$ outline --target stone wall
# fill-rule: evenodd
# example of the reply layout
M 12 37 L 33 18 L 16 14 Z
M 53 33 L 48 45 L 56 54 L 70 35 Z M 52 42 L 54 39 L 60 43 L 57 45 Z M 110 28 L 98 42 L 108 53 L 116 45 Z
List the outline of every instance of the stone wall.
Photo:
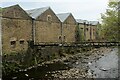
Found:
M 9 53 L 14 52 L 12 53 L 20 51 L 26 51 L 28 47 L 28 43 L 27 41 L 31 40 L 32 25 L 31 20 L 16 19 L 4 18 L 2 20 L 2 41 L 3 53 Z
M 61 33 L 61 27 L 60 23 L 53 23 L 38 21 L 36 21 L 35 24 L 35 42 L 61 42 L 61 37 L 60 39 Z
M 62 32 L 63 37 L 61 38 L 63 38 L 63 42 L 75 42 L 76 40 L 75 39 L 76 33 L 75 29 L 76 31 L 76 25 L 72 24 L 63 24 L 62 29 L 63 27 Z

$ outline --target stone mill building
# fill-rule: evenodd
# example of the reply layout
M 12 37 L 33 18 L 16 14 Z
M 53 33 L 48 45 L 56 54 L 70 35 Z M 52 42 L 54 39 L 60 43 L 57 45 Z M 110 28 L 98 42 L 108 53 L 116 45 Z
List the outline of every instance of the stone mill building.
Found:
M 97 27 L 98 22 L 94 21 L 81 20 L 79 19 L 76 20 L 72 14 L 73 13 L 65 13 L 55 14 L 53 10 L 49 7 L 38 8 L 24 11 L 19 5 L 13 5 L 13 6 L 2 8 L 2 15 L 0 15 L 1 23 L 0 31 L 1 38 L 0 42 L 2 43 L 2 47 L 3 53 L 14 53 L 23 52 L 27 51 L 30 45 L 28 44 L 32 41 L 35 43 L 33 44 L 55 43 L 59 44 L 64 43 L 76 43 L 76 41 L 89 41 L 96 40 L 97 33 L 96 35 Z
M 26 51 L 28 47 L 28 40 L 29 42 L 32 38 L 31 34 L 32 30 L 32 18 L 18 5 L 14 5 L 12 6 L 3 8 L 2 11 L 2 17 L 1 21 L 2 27 L 1 25 L 2 39 L 2 47 L 3 53 L 14 53 L 24 51 Z

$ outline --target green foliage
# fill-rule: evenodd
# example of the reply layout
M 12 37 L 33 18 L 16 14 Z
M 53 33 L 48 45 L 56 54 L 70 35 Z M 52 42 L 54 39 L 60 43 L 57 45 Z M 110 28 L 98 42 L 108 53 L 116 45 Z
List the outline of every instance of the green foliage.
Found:
M 104 35 L 105 40 L 112 41 L 117 41 L 118 39 L 118 28 L 119 30 L 118 23 L 118 9 L 117 11 L 118 7 L 118 2 L 109 2 L 108 6 L 109 8 L 105 11 L 107 12 L 101 15 L 102 21 L 101 27 L 101 31 L 102 35 L 101 33 L 102 37 Z

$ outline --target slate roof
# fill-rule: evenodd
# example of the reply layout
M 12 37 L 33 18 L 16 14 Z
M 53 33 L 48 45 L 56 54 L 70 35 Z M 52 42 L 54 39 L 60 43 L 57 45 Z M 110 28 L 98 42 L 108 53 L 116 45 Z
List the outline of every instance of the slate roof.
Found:
M 80 19 L 76 19 L 77 23 L 80 23 L 82 24 L 86 21 L 81 19 Z
M 82 24 L 86 23 L 84 24 L 89 24 L 89 21 L 80 19 L 76 19 L 77 22 Z
M 68 17 L 71 13 L 63 13 L 59 14 L 56 14 L 58 18 L 59 18 L 61 22 L 64 22 Z
M 35 19 L 43 13 L 51 7 L 41 7 L 43 8 L 39 8 L 28 10 L 25 11 L 31 16 L 31 17 Z
M 93 25 L 98 25 L 100 23 L 97 21 L 90 21 L 90 24 Z

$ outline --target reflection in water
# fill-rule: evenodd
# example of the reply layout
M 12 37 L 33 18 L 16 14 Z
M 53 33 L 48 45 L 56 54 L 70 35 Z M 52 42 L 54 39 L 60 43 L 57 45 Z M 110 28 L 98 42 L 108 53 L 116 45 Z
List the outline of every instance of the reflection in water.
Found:
M 11 73 L 13 74 L 6 76 L 8 77 L 4 77 L 4 79 L 10 78 L 13 79 L 24 79 L 22 78 L 27 79 L 36 79 L 40 78 L 38 79 L 45 78 L 52 78 L 54 77 L 50 75 L 54 74 L 58 72 L 54 72 L 57 70 L 62 70 L 69 69 L 69 67 L 67 65 L 60 62 L 57 62 L 52 64 L 47 64 L 34 68 L 31 69 L 26 71 L 15 73 Z

